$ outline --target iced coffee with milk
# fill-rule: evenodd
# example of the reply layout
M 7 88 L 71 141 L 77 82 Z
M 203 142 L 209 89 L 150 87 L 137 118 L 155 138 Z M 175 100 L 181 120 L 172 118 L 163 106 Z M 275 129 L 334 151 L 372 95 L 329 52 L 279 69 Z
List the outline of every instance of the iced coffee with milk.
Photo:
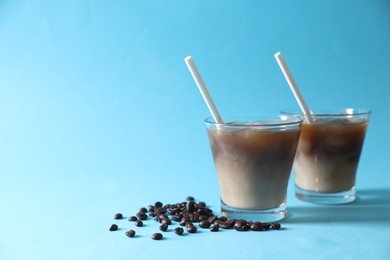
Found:
M 326 204 L 337 204 L 350 202 L 355 200 L 355 183 L 357 170 L 369 120 L 370 112 L 362 109 L 345 109 L 336 111 L 315 111 L 310 117 L 311 122 L 306 119 L 302 127 L 301 134 L 294 163 L 294 172 L 296 188 L 296 195 L 299 199 L 310 202 Z
M 277 116 L 279 117 L 240 118 L 232 118 L 224 124 L 217 124 L 210 118 L 205 121 L 219 182 L 221 194 L 222 214 L 230 218 L 241 218 L 249 220 L 274 221 L 284 218 L 286 213 L 286 199 L 287 187 L 300 134 L 302 119 L 291 116 Z

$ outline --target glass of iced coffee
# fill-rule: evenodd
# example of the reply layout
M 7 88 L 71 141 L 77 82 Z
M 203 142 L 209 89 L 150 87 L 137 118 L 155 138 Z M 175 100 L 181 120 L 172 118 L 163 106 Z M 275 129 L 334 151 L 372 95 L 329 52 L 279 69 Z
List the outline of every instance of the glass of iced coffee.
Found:
M 348 109 L 332 110 L 314 110 L 312 115 L 304 116 L 304 121 L 294 163 L 293 169 L 294 169 L 296 197 L 301 200 L 314 203 L 325 204 L 340 204 L 354 201 L 356 197 L 355 186 L 356 174 L 370 116 L 370 110 L 349 108 Z M 294 112 L 284 112 L 284 114 L 294 114 Z
M 225 117 L 225 123 L 218 124 L 211 118 L 206 119 L 205 122 L 220 186 L 221 202 L 221 210 L 223 215 L 229 218 L 268 222 L 283 219 L 286 215 L 286 197 L 288 182 L 290 176 L 301 129 L 302 119 L 295 116 L 281 115 L 273 117 Z

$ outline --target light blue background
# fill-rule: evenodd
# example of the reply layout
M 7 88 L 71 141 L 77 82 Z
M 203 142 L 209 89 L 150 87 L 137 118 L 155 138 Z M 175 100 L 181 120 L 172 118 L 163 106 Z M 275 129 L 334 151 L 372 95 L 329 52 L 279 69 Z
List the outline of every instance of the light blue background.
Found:
M 90 0 L 46 1 L 2 0 L 0 7 L 0 259 L 122 259 L 136 256 L 142 259 L 202 258 L 249 259 L 298 259 L 390 259 L 390 185 L 388 164 L 390 142 L 387 135 L 390 131 L 390 2 L 385 0 L 257 1 L 96 1 Z M 373 112 L 357 178 L 358 200 L 353 204 L 334 207 L 318 206 L 304 203 L 294 198 L 292 178 L 288 195 L 289 217 L 282 223 L 286 230 L 262 233 L 225 231 L 211 234 L 205 229 L 196 234 L 179 237 L 168 231 L 165 241 L 153 241 L 148 236 L 159 229 L 152 220 L 145 228 L 137 228 L 138 239 L 128 239 L 122 232 L 135 226 L 126 220 L 115 221 L 112 216 L 119 211 L 127 217 L 137 212 L 139 208 L 160 200 L 166 203 L 182 201 L 188 194 L 207 202 L 217 213 L 219 208 L 219 190 L 203 120 L 209 113 L 183 61 L 185 56 L 192 55 L 222 115 L 235 114 L 273 114 L 287 108 L 298 108 L 273 56 L 278 51 L 282 52 L 310 107 L 352 107 L 369 108 Z M 111 223 L 118 223 L 122 229 L 116 233 L 107 231 Z

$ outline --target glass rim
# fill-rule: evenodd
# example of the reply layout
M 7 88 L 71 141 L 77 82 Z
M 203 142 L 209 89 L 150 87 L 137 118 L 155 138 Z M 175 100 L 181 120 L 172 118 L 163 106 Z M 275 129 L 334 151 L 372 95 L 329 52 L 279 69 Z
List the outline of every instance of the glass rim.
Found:
M 229 120 L 225 120 L 224 123 L 216 123 L 212 115 L 204 119 L 204 123 L 218 126 L 233 127 L 270 127 L 287 126 L 291 126 L 303 123 L 303 119 L 295 116 L 296 115 L 282 114 L 276 115 L 237 115 L 225 116 L 224 118 Z
M 304 115 L 302 111 L 297 109 L 282 110 L 281 113 L 283 114 L 294 115 L 298 115 L 304 117 L 312 116 L 313 117 L 326 117 L 347 116 L 356 116 L 371 115 L 371 110 L 359 108 L 340 108 L 330 109 L 328 108 L 322 109 L 318 108 L 320 109 L 314 109 L 310 111 L 315 111 L 310 115 Z

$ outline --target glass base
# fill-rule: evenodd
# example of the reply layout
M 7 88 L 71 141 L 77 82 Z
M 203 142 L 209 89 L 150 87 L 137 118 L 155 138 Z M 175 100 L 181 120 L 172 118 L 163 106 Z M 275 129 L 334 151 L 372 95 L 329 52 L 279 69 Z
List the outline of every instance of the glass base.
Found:
M 279 207 L 268 209 L 261 210 L 251 209 L 244 209 L 232 208 L 228 206 L 221 200 L 221 209 L 222 215 L 230 219 L 243 219 L 249 221 L 271 222 L 275 222 L 281 220 L 285 218 L 287 214 L 286 208 L 286 204 L 282 203 Z
M 356 198 L 356 194 L 355 187 L 349 190 L 341 192 L 331 193 L 325 193 L 305 190 L 295 185 L 295 194 L 298 199 L 306 202 L 320 204 L 343 204 L 353 202 Z

